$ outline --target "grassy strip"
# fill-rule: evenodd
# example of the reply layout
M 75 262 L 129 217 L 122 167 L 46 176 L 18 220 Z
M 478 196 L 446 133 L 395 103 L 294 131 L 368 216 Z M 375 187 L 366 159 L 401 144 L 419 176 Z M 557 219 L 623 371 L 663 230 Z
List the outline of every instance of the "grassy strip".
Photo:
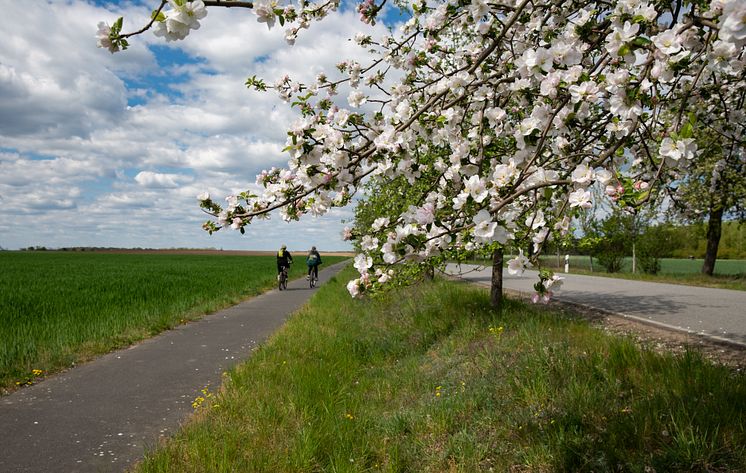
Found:
M 352 274 L 345 274 L 326 286 L 249 360 L 226 375 L 222 392 L 198 408 L 195 419 L 143 461 L 137 472 L 251 472 L 575 471 L 746 471 L 746 378 L 689 353 L 679 357 L 664 356 L 638 348 L 632 341 L 611 337 L 581 321 L 573 320 L 510 301 L 502 316 L 491 312 L 486 292 L 454 282 L 439 281 L 393 293 L 376 300 L 351 300 L 342 285 Z
M 274 256 L 162 255 L 73 253 L 29 253 L 0 252 L 0 342 L 0 390 L 23 384 L 33 383 L 38 375 L 63 369 L 75 363 L 129 344 L 237 302 L 275 286 L 276 265 Z M 300 261 L 294 266 L 291 277 L 300 277 L 306 266 Z M 329 264 L 344 258 L 326 257 L 324 263 Z

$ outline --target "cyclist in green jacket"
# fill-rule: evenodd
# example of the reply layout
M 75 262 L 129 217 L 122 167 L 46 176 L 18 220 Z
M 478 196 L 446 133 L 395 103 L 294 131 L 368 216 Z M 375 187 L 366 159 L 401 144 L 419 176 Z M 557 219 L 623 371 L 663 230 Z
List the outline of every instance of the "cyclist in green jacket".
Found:
M 306 261 L 308 268 L 308 272 L 307 279 L 311 279 L 310 278 L 312 271 L 316 279 L 318 279 L 318 267 L 322 262 L 320 255 L 315 246 L 314 245 L 308 254 Z

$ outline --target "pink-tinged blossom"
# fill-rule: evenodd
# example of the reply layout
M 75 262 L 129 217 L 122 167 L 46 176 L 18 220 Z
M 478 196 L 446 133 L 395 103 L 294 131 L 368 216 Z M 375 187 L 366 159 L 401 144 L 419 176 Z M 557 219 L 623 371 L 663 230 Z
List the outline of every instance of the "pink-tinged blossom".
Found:
M 361 241 L 361 248 L 365 251 L 370 251 L 376 249 L 378 246 L 378 238 L 368 235 L 364 235 Z
M 375 219 L 371 227 L 372 231 L 376 232 L 389 225 L 389 219 L 386 217 L 380 217 Z
M 560 290 L 565 278 L 562 277 L 554 273 L 551 278 L 544 280 L 543 283 L 544 288 L 548 291 L 550 290 L 555 291 Z
M 353 266 L 357 269 L 359 273 L 363 274 L 367 273 L 368 269 L 372 267 L 373 263 L 372 258 L 366 255 L 361 253 L 355 257 Z
M 254 2 L 253 10 L 257 17 L 257 21 L 260 23 L 266 23 L 268 29 L 270 29 L 274 26 L 277 16 L 274 11 L 276 4 L 277 3 L 266 0 L 259 0 Z
M 425 225 L 429 224 L 433 222 L 435 218 L 435 207 L 433 203 L 426 203 L 421 207 L 416 210 L 415 218 L 416 222 L 420 225 Z
M 112 54 L 120 50 L 119 46 L 115 44 L 111 39 L 111 26 L 104 22 L 99 22 L 97 26 L 98 27 L 97 34 L 97 46 L 100 48 L 106 49 Z
M 348 227 L 345 227 L 342 232 L 342 237 L 344 241 L 348 241 L 352 239 L 352 228 Z
M 623 186 L 619 185 L 607 185 L 605 188 L 605 194 L 614 200 L 616 200 L 624 194 L 625 190 Z
M 360 279 L 355 279 L 348 282 L 346 287 L 349 293 L 353 298 L 358 298 L 361 294 L 361 283 Z
M 198 201 L 204 201 L 202 202 L 210 200 L 210 194 L 207 192 L 201 192 L 197 197 Z

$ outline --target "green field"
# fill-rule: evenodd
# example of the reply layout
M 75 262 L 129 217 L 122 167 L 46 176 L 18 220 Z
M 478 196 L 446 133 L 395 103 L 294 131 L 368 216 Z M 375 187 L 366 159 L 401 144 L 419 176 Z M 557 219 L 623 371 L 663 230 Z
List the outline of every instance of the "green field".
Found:
M 631 258 L 626 258 L 622 272 L 609 273 L 594 259 L 593 272 L 591 269 L 589 256 L 570 256 L 570 273 L 579 274 L 646 281 L 687 285 L 746 291 L 746 260 L 718 260 L 713 277 L 701 273 L 702 260 L 676 259 L 661 259 L 661 271 L 657 274 L 647 274 L 639 271 L 635 273 L 631 273 Z M 542 265 L 555 270 L 564 271 L 564 260 L 561 256 L 559 267 L 556 255 L 541 257 Z
M 237 302 L 275 286 L 276 265 L 274 256 L 124 254 L 41 252 L 0 252 L 0 390 L 33 381 L 32 370 L 41 370 L 45 373 L 54 372 L 95 356 L 132 343 Z M 299 277 L 305 270 L 305 264 L 300 261 L 292 267 L 291 277 Z M 324 256 L 327 265 L 344 258 Z
M 746 375 L 712 364 L 693 352 L 675 356 L 644 349 L 631 340 L 610 335 L 567 313 L 557 313 L 509 299 L 501 315 L 490 309 L 488 292 L 454 282 L 437 281 L 395 291 L 377 299 L 352 300 L 343 286 L 355 274 L 351 268 L 326 285 L 248 360 L 226 374 L 222 389 L 196 408 L 196 415 L 184 428 L 149 454 L 136 470 L 141 473 L 286 472 L 662 472 L 746 472 Z

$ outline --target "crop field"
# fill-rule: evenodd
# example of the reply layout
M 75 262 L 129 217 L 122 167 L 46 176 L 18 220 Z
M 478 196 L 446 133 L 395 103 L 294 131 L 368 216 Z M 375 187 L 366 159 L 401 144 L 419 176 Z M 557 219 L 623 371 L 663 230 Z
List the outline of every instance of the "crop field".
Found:
M 0 252 L 0 390 L 33 382 L 36 376 L 60 370 L 97 355 L 128 345 L 185 322 L 233 304 L 275 286 L 276 265 L 274 256 L 263 256 L 33 252 Z M 291 277 L 300 277 L 306 270 L 301 257 L 291 270 Z M 326 266 L 340 260 L 344 257 L 324 256 Z

